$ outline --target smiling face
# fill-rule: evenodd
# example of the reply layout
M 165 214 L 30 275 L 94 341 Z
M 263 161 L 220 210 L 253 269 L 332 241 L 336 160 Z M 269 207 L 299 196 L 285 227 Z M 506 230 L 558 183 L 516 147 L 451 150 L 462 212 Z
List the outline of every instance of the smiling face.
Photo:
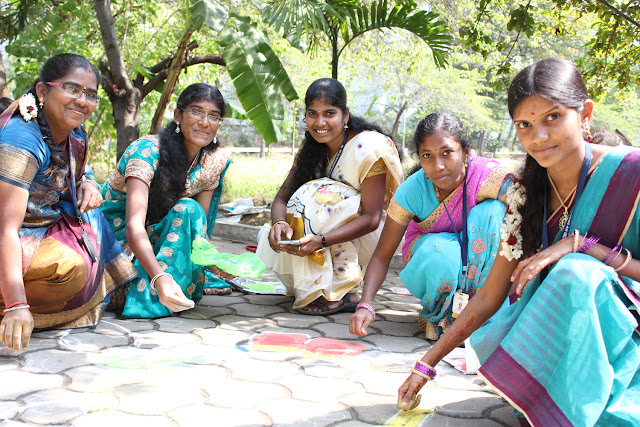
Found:
M 36 85 L 36 92 L 39 100 L 43 101 L 43 110 L 53 137 L 55 141 L 59 143 L 65 140 L 71 130 L 83 124 L 93 112 L 97 105 L 88 103 L 84 93 L 77 99 L 66 94 L 63 87 L 47 85 L 41 82 Z M 53 82 L 56 83 L 72 85 L 80 89 L 84 89 L 97 94 L 98 84 L 97 77 L 94 72 L 88 69 L 80 68 L 76 68 L 65 76 Z
M 593 106 L 593 101 L 586 100 L 582 114 L 574 109 L 553 103 L 539 95 L 533 95 L 522 100 L 514 112 L 513 118 L 519 141 L 528 153 L 544 168 L 551 168 L 565 164 L 569 161 L 574 162 L 576 158 L 580 158 L 584 144 L 582 134 L 582 123 L 586 120 L 590 119 Z
M 217 104 L 208 100 L 199 100 L 191 103 L 184 107 L 184 110 L 176 109 L 174 113 L 174 120 L 179 123 L 181 132 L 184 138 L 184 143 L 188 153 L 195 152 L 211 143 L 216 136 L 220 126 L 220 121 L 213 123 L 209 120 L 208 115 L 214 115 L 221 116 L 221 111 Z M 198 119 L 194 113 L 185 110 L 190 110 L 199 111 L 205 115 Z
M 428 179 L 431 180 L 438 189 L 443 200 L 452 192 L 463 183 L 465 175 L 464 161 L 468 154 L 468 149 L 463 149 L 461 144 L 457 141 L 451 138 L 446 132 L 437 132 L 426 135 L 420 144 L 418 153 L 420 164 Z
M 320 99 L 316 99 L 311 102 L 307 108 L 305 116 L 305 121 L 308 131 L 317 142 L 328 145 L 331 151 L 335 152 L 341 145 L 344 135 L 345 129 L 344 127 L 348 121 L 349 117 L 349 113 L 344 114 L 342 110 Z

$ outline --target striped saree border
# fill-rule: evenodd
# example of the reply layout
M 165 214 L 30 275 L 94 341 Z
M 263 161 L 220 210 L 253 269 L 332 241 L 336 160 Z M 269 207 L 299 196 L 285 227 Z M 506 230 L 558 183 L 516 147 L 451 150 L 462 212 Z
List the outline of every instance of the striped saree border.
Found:
M 556 404 L 542 385 L 511 357 L 502 346 L 498 347 L 479 368 L 479 375 L 492 387 L 513 406 L 525 415 L 530 423 L 535 426 L 551 427 L 556 426 L 569 426 L 573 424 Z
M 611 177 L 606 191 L 593 220 L 591 231 L 605 242 L 611 245 L 620 244 L 629 226 L 629 221 L 633 220 L 634 213 L 638 205 L 638 197 L 631 199 L 629 194 L 640 194 L 640 176 L 633 172 L 640 170 L 640 150 L 633 150 L 626 155 Z M 619 224 L 614 228 L 612 224 Z M 623 203 L 626 199 L 627 203 Z

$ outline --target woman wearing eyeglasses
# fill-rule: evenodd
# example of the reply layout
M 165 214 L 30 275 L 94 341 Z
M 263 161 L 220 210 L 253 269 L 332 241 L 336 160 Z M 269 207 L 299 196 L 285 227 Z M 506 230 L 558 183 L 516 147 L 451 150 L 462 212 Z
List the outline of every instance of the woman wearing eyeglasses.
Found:
M 140 278 L 126 292 L 123 314 L 125 318 L 155 318 L 192 308 L 201 298 L 205 287 L 221 292 L 230 290 L 229 286 L 201 266 L 190 263 L 191 244 L 196 237 L 211 235 L 222 190 L 222 181 L 231 158 L 229 149 L 222 148 L 216 137 L 225 112 L 225 102 L 218 89 L 208 84 L 198 83 L 186 88 L 179 97 L 173 120 L 157 135 L 147 135 L 131 144 L 120 159 L 118 165 L 103 187 L 104 202 L 101 207 L 117 237 L 127 252 L 133 256 Z
M 115 238 L 98 207 L 102 201 L 99 186 L 84 176 L 87 151 L 86 134 L 82 126 L 92 113 L 100 99 L 97 93 L 100 78 L 96 69 L 86 58 L 72 54 L 61 54 L 46 60 L 39 77 L 28 92 L 10 105 L 0 117 L 0 279 L 2 318 L 0 325 L 0 341 L 9 348 L 17 351 L 28 348 L 32 329 L 95 326 L 105 305 L 104 300 L 111 291 L 135 278 L 137 273 Z

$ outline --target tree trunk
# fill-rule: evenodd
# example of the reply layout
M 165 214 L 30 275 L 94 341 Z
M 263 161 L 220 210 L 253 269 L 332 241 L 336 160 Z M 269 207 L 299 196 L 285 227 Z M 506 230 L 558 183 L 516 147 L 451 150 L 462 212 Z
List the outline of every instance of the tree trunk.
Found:
M 162 128 L 166 107 L 177 83 L 187 49 L 189 41 L 194 31 L 193 25 L 188 24 L 177 50 L 176 51 L 169 67 L 169 71 L 160 100 L 156 109 L 151 125 L 151 129 L 150 133 L 154 134 L 159 132 Z
M 338 31 L 337 27 L 330 30 L 332 35 L 331 39 L 332 51 L 332 60 L 331 64 L 332 68 L 332 78 L 338 80 L 338 63 L 339 59 L 338 54 Z
M 119 159 L 131 142 L 139 138 L 139 129 L 138 122 L 142 98 L 140 89 L 134 87 L 127 75 L 121 52 L 118 45 L 116 29 L 111 9 L 111 2 L 107 0 L 94 0 L 94 3 L 109 66 L 102 62 L 100 68 L 103 75 L 103 86 L 113 105 L 113 112 L 117 136 L 117 158 Z
M 6 76 L 2 55 L 0 53 L 0 97 L 8 97 L 9 93 L 7 85 Z
M 478 143 L 478 155 L 483 157 L 485 148 L 486 143 L 485 141 L 486 131 L 481 131 L 479 136 Z
M 400 122 L 402 115 L 408 104 L 407 100 L 401 106 L 397 113 L 392 129 L 390 137 L 395 140 L 398 130 Z

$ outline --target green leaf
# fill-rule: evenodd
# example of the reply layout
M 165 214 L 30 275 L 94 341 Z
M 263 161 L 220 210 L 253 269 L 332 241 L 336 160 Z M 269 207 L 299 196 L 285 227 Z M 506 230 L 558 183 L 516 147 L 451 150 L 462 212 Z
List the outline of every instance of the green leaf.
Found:
M 228 18 L 228 9 L 224 5 L 217 1 L 213 0 L 194 0 L 190 8 L 191 22 L 197 32 L 200 30 L 203 24 L 217 32 L 221 31 L 225 24 Z
M 279 59 L 272 49 L 266 37 L 248 17 L 241 17 L 232 13 L 227 23 L 219 35 L 218 43 L 223 47 L 223 55 L 227 69 L 235 87 L 239 99 L 248 117 L 264 138 L 267 144 L 281 140 L 280 131 L 274 120 L 282 120 L 284 116 L 284 106 L 282 100 L 283 95 L 290 101 L 300 98 L 299 97 L 287 73 Z
M 229 118 L 241 120 L 245 120 L 249 118 L 248 117 L 246 111 L 240 107 L 235 106 L 231 103 L 227 103 L 226 106 L 226 117 Z

